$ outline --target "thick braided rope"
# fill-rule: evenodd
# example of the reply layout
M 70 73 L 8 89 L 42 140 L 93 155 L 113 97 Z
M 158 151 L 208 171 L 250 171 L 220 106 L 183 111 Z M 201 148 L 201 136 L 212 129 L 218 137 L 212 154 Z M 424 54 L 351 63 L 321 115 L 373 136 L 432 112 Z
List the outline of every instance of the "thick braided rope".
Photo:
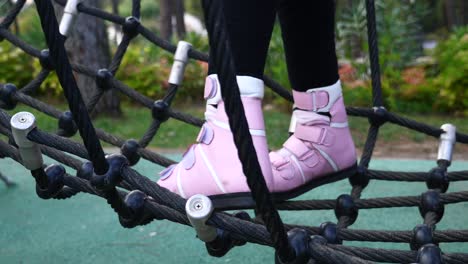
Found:
M 101 174 L 106 173 L 108 167 L 104 152 L 95 131 L 92 123 L 88 114 L 87 109 L 82 99 L 81 94 L 74 77 L 72 71 L 64 45 L 65 39 L 58 31 L 58 24 L 55 16 L 54 9 L 50 1 L 46 0 L 35 0 L 36 5 L 41 21 L 41 23 L 50 52 L 51 59 L 54 65 L 62 65 L 55 70 L 66 97 L 73 117 L 78 127 L 81 136 L 88 152 L 90 159 L 93 163 L 96 173 Z
M 373 93 L 373 106 L 379 107 L 383 105 L 381 84 L 380 75 L 379 52 L 378 45 L 377 26 L 376 19 L 375 4 L 375 0 L 366 0 L 368 39 L 370 57 L 371 73 Z
M 284 260 L 290 260 L 294 259 L 294 254 L 289 245 L 286 233 L 281 219 L 273 203 L 262 172 L 249 130 L 236 79 L 234 62 L 232 58 L 229 41 L 225 30 L 225 26 L 221 11 L 222 7 L 220 1 L 202 0 L 204 12 L 210 39 L 211 54 L 215 63 L 220 81 L 221 91 L 225 104 L 226 112 L 228 116 L 230 127 L 232 131 L 239 158 L 242 164 L 244 174 L 247 178 L 247 182 L 252 194 L 253 199 L 256 203 L 256 209 L 264 221 L 268 230 L 271 234 L 272 240 L 279 255 Z

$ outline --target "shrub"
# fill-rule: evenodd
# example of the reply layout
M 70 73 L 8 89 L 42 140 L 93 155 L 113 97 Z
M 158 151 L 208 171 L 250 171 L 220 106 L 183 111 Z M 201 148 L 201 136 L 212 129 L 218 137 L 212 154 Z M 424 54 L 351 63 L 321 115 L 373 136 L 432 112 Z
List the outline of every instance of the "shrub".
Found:
M 145 42 L 135 42 L 129 48 L 123 60 L 122 65 L 116 76 L 119 80 L 123 80 L 126 84 L 145 95 L 155 99 L 160 98 L 164 95 L 168 87 L 167 80 L 169 76 L 173 61 L 173 55 L 152 44 L 148 44 L 145 40 Z M 191 100 L 195 98 L 202 99 L 204 83 L 204 77 L 207 72 L 207 63 L 199 62 L 191 59 L 188 65 L 187 65 L 182 86 L 177 96 L 187 100 Z M 186 36 L 186 40 L 199 50 L 206 50 L 208 46 L 208 42 L 206 38 L 190 33 Z
M 25 85 L 32 80 L 33 76 L 34 66 L 33 68 L 32 63 L 35 59 L 12 45 L 7 41 L 2 41 L 0 44 L 0 83 L 13 83 L 19 88 Z
M 436 101 L 439 108 L 444 111 L 467 115 L 468 113 L 468 30 L 468 26 L 464 26 L 454 31 L 447 40 L 439 44 L 436 50 L 435 55 L 437 62 L 436 70 L 437 74 L 430 84 L 440 89 L 439 95 Z

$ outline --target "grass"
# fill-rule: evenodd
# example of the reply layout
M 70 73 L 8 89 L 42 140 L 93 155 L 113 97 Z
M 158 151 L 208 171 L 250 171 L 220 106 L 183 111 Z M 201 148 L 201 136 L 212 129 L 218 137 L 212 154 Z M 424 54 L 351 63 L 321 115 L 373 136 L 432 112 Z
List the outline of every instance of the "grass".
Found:
M 138 140 L 149 127 L 151 122 L 151 111 L 145 108 L 127 104 L 124 104 L 122 108 L 124 114 L 122 118 L 111 118 L 102 116 L 94 120 L 94 126 L 125 139 L 133 138 Z M 170 119 L 161 127 L 157 135 L 150 144 L 151 147 L 177 149 L 184 149 L 191 144 L 195 142 L 199 129 L 176 120 Z M 275 109 L 265 110 L 265 119 L 269 144 L 272 149 L 278 149 L 288 136 L 289 114 Z M 387 144 L 416 143 L 421 143 L 428 139 L 428 137 L 420 133 L 391 124 L 386 124 L 381 129 L 379 135 L 379 143 Z M 445 123 L 451 123 L 457 126 L 458 131 L 464 132 L 468 132 L 468 122 L 464 118 L 448 116 L 427 115 L 403 114 L 406 117 L 438 127 Z M 357 148 L 362 148 L 365 141 L 369 125 L 367 120 L 363 118 L 350 117 L 350 125 Z M 20 111 L 29 111 L 36 115 L 38 127 L 42 130 L 54 133 L 57 129 L 57 121 L 35 110 L 23 105 L 19 105 L 14 111 L 10 111 L 10 115 Z M 177 107 L 178 110 L 189 113 L 200 118 L 203 118 L 204 107 L 189 106 L 183 105 Z M 67 108 L 63 105 L 56 107 L 64 111 Z M 75 140 L 80 140 L 78 136 L 74 136 Z

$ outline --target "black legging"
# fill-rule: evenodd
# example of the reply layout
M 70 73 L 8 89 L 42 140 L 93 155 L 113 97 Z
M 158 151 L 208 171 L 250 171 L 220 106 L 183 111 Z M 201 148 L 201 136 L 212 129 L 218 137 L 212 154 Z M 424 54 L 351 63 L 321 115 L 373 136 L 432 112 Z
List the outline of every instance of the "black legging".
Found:
M 334 33 L 335 21 L 335 0 L 218 0 L 223 2 L 223 10 L 227 27 L 228 36 L 231 44 L 237 75 L 246 75 L 262 79 L 269 45 L 276 15 L 277 13 L 281 26 L 289 77 L 292 88 L 297 91 L 305 91 L 309 89 L 327 86 L 336 83 L 339 78 L 337 60 L 335 48 L 335 37 Z M 209 74 L 216 72 L 214 63 L 210 61 Z

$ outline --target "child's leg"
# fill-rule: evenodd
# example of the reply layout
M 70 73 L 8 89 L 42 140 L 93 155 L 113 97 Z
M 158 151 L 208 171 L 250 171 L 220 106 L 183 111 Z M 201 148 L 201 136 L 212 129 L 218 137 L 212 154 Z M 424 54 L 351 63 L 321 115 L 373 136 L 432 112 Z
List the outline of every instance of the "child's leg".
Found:
M 242 207 L 245 202 L 243 198 L 251 201 L 245 175 L 244 177 L 226 114 L 216 73 L 216 66 L 210 61 L 210 68 L 205 87 L 205 100 L 207 98 L 206 121 L 197 139 L 198 143 L 190 147 L 179 164 L 171 167 L 162 172 L 158 184 L 186 198 L 196 194 L 211 195 L 214 201 L 218 197 L 217 207 Z M 236 68 L 236 72 L 242 100 L 250 130 L 264 176 L 268 186 L 272 186 L 272 174 L 267 145 L 261 104 L 264 90 L 264 85 L 262 80 L 267 51 L 275 17 L 275 6 L 271 0 L 223 0 L 223 11 L 227 26 L 227 31 Z M 233 196 L 234 192 L 238 196 Z
M 291 1 L 287 0 L 280 0 L 278 13 L 279 15 L 285 49 L 289 77 L 293 90 L 298 91 L 306 91 L 312 88 L 329 86 L 336 83 L 339 80 L 337 59 L 335 49 L 335 5 L 333 0 L 320 0 L 316 1 L 300 0 Z M 306 37 L 313 40 L 306 42 Z
M 294 133 L 284 144 L 283 148 L 278 151 L 270 153 L 274 178 L 276 186 L 282 186 L 282 191 L 296 193 L 305 191 L 319 185 L 345 177 L 349 177 L 353 173 L 356 162 L 355 147 L 349 131 L 346 112 L 342 97 L 341 86 L 339 81 L 337 59 L 335 50 L 334 21 L 335 8 L 333 0 L 314 1 L 306 0 L 289 1 L 283 0 L 279 6 L 279 15 L 282 28 L 290 81 L 293 89 L 294 103 L 293 119 L 296 123 L 291 126 Z M 305 36 L 312 37 L 312 41 L 305 41 Z
M 263 75 L 265 63 L 274 23 L 276 12 L 277 0 L 221 0 L 223 3 L 223 11 L 232 53 L 235 62 L 236 70 L 236 74 L 240 76 L 248 76 L 260 79 L 263 79 Z M 216 74 L 216 68 L 214 63 L 211 59 L 209 62 L 209 74 Z

